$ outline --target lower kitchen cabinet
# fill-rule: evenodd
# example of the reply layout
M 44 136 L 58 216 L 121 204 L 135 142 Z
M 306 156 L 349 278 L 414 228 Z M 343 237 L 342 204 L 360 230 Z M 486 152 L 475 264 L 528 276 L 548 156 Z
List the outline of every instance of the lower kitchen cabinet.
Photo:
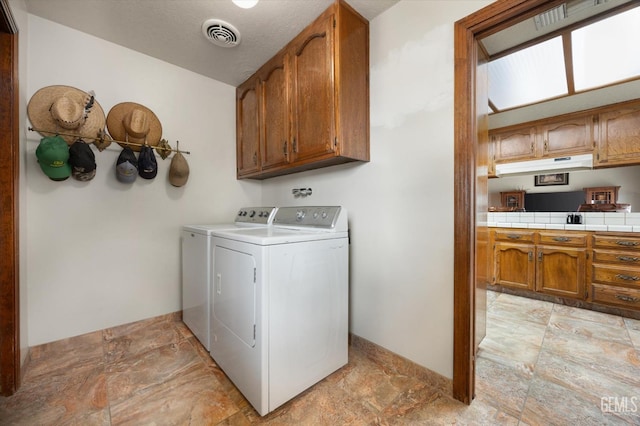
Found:
M 516 294 L 538 298 L 554 297 L 554 300 L 564 300 L 568 303 L 577 303 L 582 307 L 640 319 L 640 233 L 551 230 L 537 230 L 509 228 L 492 228 L 489 236 L 492 246 L 488 258 L 493 257 L 490 284 L 508 289 Z
M 509 287 L 530 290 L 534 290 L 535 280 L 535 268 L 534 257 L 535 247 L 534 243 L 535 239 L 535 233 L 530 231 L 503 229 L 498 229 L 494 231 L 493 240 L 495 241 L 494 248 L 494 260 L 495 264 L 494 283 Z
M 586 277 L 588 253 L 588 234 L 568 231 L 539 231 L 504 229 L 497 228 L 494 232 L 494 265 L 495 271 L 493 284 L 499 285 L 511 288 L 533 291 L 563 297 L 584 300 L 586 296 Z
M 640 235 L 626 233 L 609 234 L 596 233 L 593 237 L 592 278 L 592 291 L 591 300 L 596 303 L 615 306 L 630 309 L 640 309 Z
M 587 248 L 576 248 L 545 246 L 536 246 L 536 253 L 537 260 L 536 265 L 536 291 L 563 297 L 568 297 L 576 299 L 584 299 L 586 291 L 586 282 L 585 278 L 587 267 Z

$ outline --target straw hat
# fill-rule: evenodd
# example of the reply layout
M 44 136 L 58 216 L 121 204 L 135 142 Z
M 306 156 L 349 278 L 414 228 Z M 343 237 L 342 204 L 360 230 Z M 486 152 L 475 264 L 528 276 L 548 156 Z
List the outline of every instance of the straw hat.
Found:
M 138 144 L 145 144 L 151 146 L 155 146 L 159 143 L 162 133 L 162 127 L 160 122 L 156 115 L 148 108 L 142 105 L 131 102 L 126 102 L 115 105 L 109 112 L 106 121 L 109 133 L 113 138 L 117 142 L 123 147 L 128 146 L 135 151 L 140 151 L 141 147 L 136 145 L 129 145 L 117 141 L 130 142 Z
M 29 119 L 34 128 L 43 136 L 50 136 L 59 132 L 69 135 L 59 135 L 70 145 L 79 137 L 90 141 L 98 136 L 98 132 L 105 127 L 105 115 L 102 108 L 93 95 L 73 87 L 61 85 L 55 85 L 42 88 L 31 97 L 27 109 Z

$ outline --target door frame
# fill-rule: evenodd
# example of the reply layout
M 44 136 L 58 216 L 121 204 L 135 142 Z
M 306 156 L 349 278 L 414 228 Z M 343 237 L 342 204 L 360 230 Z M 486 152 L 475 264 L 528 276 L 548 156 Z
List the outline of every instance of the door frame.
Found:
M 477 41 L 564 1 L 565 0 L 499 0 L 454 23 L 454 230 L 454 320 L 453 397 L 469 405 L 475 396 L 475 312 L 476 260 L 476 162 L 479 155 L 477 147 L 478 143 L 476 116 L 476 69 L 479 55 Z
M 4 95 L 0 97 L 0 169 L 0 243 L 0 331 L 0 395 L 7 396 L 16 392 L 20 383 L 20 333 L 19 320 L 20 316 L 19 303 L 19 213 L 18 207 L 19 195 L 19 128 L 18 43 L 18 30 L 9 6 L 6 0 L 0 0 L 0 92 Z

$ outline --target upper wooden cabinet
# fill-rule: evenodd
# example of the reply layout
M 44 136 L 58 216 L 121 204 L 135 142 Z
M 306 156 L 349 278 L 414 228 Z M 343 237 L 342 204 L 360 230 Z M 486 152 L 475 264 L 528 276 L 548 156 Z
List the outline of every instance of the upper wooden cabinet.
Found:
M 260 121 L 261 127 L 261 170 L 267 170 L 284 166 L 289 163 L 290 125 L 290 96 L 288 84 L 289 62 L 288 54 L 278 54 L 262 67 L 259 76 L 261 82 L 260 91 L 261 98 L 260 109 L 262 116 Z M 238 140 L 238 145 L 242 141 Z
M 237 164 L 237 176 L 249 175 L 260 171 L 259 142 L 260 132 L 259 99 L 260 82 L 257 77 L 253 77 L 245 82 L 236 89 L 236 110 Z
M 554 157 L 573 154 L 580 154 L 592 151 L 594 146 L 594 115 L 588 115 L 579 117 L 563 119 L 538 126 L 538 146 L 541 146 L 542 157 Z
M 593 151 L 594 143 L 594 115 L 581 116 L 557 119 L 536 124 L 528 124 L 520 126 L 515 126 L 491 132 L 491 139 L 495 155 L 495 162 L 506 162 L 523 161 L 544 158 L 552 158 L 567 155 L 588 153 Z
M 593 164 L 594 168 L 636 165 L 640 164 L 640 99 L 555 117 L 529 122 L 497 129 L 489 130 L 490 144 L 489 151 L 493 150 L 493 154 L 490 158 L 489 177 L 495 177 L 495 163 L 504 163 L 531 160 L 542 158 L 553 158 L 571 155 L 593 153 L 594 157 Z
M 367 21 L 342 0 L 338 0 L 237 89 L 237 177 L 261 179 L 353 161 L 369 161 L 369 30 Z M 258 81 L 256 111 L 249 111 L 251 104 L 241 95 L 250 87 L 255 87 L 253 79 Z M 249 140 L 249 133 L 245 127 L 255 114 L 258 118 L 258 132 L 252 134 L 255 140 Z M 249 155 L 254 146 L 258 146 L 257 169 L 248 167 L 246 163 L 254 158 Z
M 622 108 L 604 112 L 599 115 L 598 131 L 599 135 L 594 161 L 594 165 L 605 167 L 640 164 L 640 104 L 636 103 Z
M 494 154 L 495 158 L 495 162 L 520 161 L 535 158 L 537 154 L 536 149 L 536 130 L 535 126 L 528 126 L 521 128 L 513 128 L 508 130 L 497 132 L 491 134 L 491 141 L 493 145 Z

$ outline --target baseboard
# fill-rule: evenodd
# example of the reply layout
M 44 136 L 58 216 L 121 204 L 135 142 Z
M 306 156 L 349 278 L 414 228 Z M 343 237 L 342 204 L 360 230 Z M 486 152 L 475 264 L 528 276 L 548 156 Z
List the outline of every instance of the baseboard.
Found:
M 452 395 L 452 380 L 445 377 L 433 371 L 384 348 L 357 335 L 351 334 L 349 336 L 351 346 L 360 350 L 371 360 L 393 374 L 399 374 L 409 376 L 416 377 L 428 383 L 435 388 L 447 395 Z

